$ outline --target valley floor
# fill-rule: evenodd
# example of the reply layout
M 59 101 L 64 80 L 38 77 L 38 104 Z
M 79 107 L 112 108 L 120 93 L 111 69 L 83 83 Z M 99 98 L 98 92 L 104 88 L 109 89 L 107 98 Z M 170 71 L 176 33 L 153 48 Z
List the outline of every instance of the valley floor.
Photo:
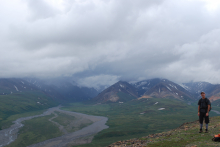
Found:
M 1 130 L 0 133 L 1 138 L 1 142 L 0 146 L 8 145 L 6 147 L 22 147 L 30 145 L 30 147 L 47 147 L 60 146 L 73 145 L 85 143 L 90 143 L 93 138 L 94 134 L 104 129 L 109 128 L 105 124 L 108 119 L 105 117 L 93 116 L 80 113 L 71 112 L 62 110 L 60 110 L 60 107 L 55 107 L 49 109 L 41 115 L 27 117 L 25 118 L 20 118 L 16 120 L 14 125 L 7 129 Z M 21 122 L 25 121 L 24 126 Z M 18 134 L 19 127 L 21 129 Z
M 109 118 L 107 124 L 109 128 L 102 131 L 95 135 L 91 143 L 82 145 L 78 145 L 77 147 L 102 147 L 107 146 L 111 144 L 120 140 L 129 140 L 133 138 L 140 138 L 152 134 L 169 131 L 178 127 L 182 124 L 186 122 L 190 122 L 194 121 L 198 119 L 197 112 L 197 105 L 195 104 L 188 105 L 187 103 L 180 101 L 172 99 L 155 98 L 153 99 L 147 99 L 135 100 L 123 103 L 118 103 L 96 104 L 88 104 L 74 103 L 62 108 L 64 110 L 79 112 L 86 114 L 96 115 L 100 116 L 104 116 Z M 216 116 L 220 115 L 213 111 L 209 113 L 211 117 Z M 219 111 L 219 107 L 212 106 L 214 111 L 215 110 Z

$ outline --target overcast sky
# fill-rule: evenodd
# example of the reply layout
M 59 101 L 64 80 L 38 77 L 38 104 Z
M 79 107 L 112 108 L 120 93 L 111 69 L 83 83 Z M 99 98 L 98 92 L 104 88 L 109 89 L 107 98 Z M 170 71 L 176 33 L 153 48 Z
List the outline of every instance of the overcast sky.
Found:
M 162 78 L 166 78 L 178 83 L 193 81 L 205 81 L 213 83 L 220 83 L 220 0 L 52 0 L 0 0 L 0 77 L 48 77 L 73 76 L 77 82 L 87 86 L 105 84 L 112 84 L 118 80 L 135 81 L 157 77 Z

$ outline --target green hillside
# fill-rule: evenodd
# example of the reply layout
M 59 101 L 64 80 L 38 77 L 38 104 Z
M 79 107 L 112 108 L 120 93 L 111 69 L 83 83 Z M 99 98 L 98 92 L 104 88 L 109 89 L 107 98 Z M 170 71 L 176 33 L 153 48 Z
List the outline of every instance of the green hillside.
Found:
M 80 145 L 80 147 L 103 147 L 120 140 L 124 140 L 133 138 L 137 138 L 151 134 L 167 131 L 176 128 L 185 122 L 188 122 L 197 120 L 197 106 L 195 105 L 192 106 L 180 101 L 172 99 L 168 99 L 152 98 L 154 99 L 149 99 L 133 100 L 122 104 L 118 103 L 100 104 L 70 104 L 62 109 L 72 111 L 88 114 L 101 116 L 105 116 L 109 118 L 107 125 L 110 127 L 107 129 L 102 131 L 95 136 L 93 141 L 89 144 L 85 145 Z M 215 116 L 218 114 L 211 112 L 210 116 Z M 160 108 L 166 108 L 163 110 L 157 110 Z
M 209 133 L 199 133 L 199 122 L 197 121 L 192 122 L 188 123 L 185 123 L 179 127 L 170 131 L 154 134 L 149 135 L 149 136 L 123 141 L 119 141 L 111 145 L 109 145 L 109 147 L 113 147 L 116 145 L 119 147 L 125 146 L 130 147 L 136 146 L 151 147 L 205 147 L 209 146 L 210 147 L 214 147 L 219 146 L 219 142 L 213 142 L 212 139 L 214 136 L 220 133 L 220 118 L 219 116 L 217 117 L 211 117 L 210 120 L 209 129 Z
M 62 133 L 56 125 L 49 121 L 47 121 L 55 115 L 53 114 L 50 115 L 36 118 L 22 122 L 24 123 L 24 127 L 23 127 L 19 130 L 19 134 L 17 139 L 15 141 L 5 147 L 25 147 L 29 145 L 43 141 L 49 139 L 57 137 L 62 135 Z
M 38 114 L 41 112 L 32 113 L 30 112 L 46 109 L 57 105 L 57 103 L 55 102 L 49 97 L 43 93 L 41 92 L 36 91 L 32 91 L 30 92 L 19 92 L 11 94 L 5 95 L 0 95 L 0 123 L 1 129 L 8 127 L 12 124 L 11 120 L 12 121 L 19 117 L 14 117 L 12 116 L 14 115 L 24 113 L 26 113 L 26 114 L 23 115 L 26 116 L 28 111 L 31 114 L 29 115 Z M 21 115 L 18 116 L 21 117 L 23 116 Z

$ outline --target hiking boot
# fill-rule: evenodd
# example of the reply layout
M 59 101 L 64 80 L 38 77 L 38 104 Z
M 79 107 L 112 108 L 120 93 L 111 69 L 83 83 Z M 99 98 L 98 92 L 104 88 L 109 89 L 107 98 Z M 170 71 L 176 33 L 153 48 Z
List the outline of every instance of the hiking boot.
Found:
M 199 133 L 202 133 L 203 131 L 204 130 L 200 129 Z
M 208 133 L 208 129 L 206 129 L 205 133 Z

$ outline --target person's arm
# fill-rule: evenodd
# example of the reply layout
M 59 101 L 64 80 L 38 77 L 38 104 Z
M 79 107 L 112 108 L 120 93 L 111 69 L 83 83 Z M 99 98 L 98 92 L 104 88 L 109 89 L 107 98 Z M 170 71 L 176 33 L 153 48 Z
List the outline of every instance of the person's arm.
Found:
M 198 105 L 198 117 L 200 114 L 200 105 Z
M 208 102 L 208 107 L 206 115 L 207 117 L 209 115 L 210 107 L 211 104 L 209 100 Z
M 209 113 L 210 109 L 210 105 L 208 105 L 207 113 Z

